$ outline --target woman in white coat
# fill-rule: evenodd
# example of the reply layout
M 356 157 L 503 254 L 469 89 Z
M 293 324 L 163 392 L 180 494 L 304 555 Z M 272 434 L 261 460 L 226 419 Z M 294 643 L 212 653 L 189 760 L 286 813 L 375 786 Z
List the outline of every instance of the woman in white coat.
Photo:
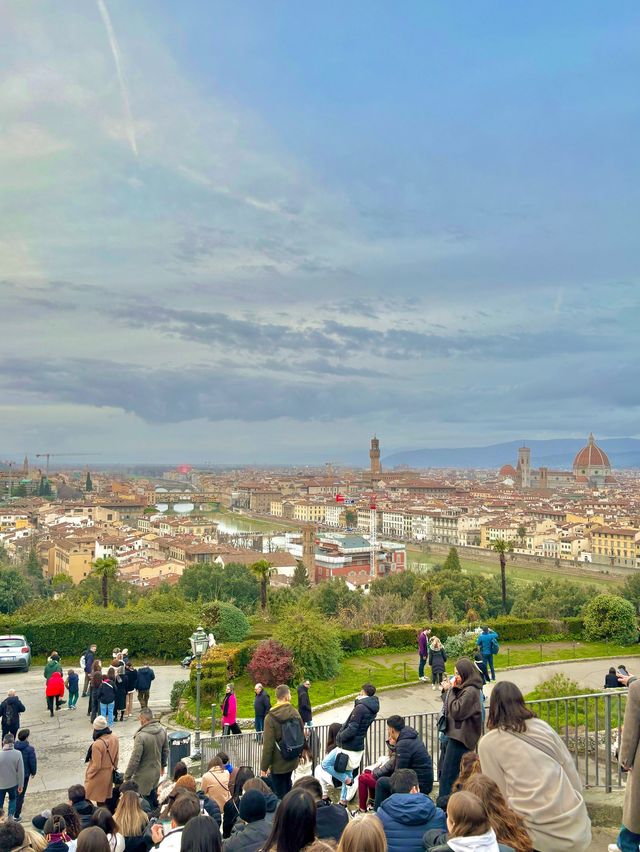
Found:
M 493 688 L 487 724 L 488 732 L 480 741 L 478 748 L 482 772 L 494 780 L 513 809 L 521 815 L 537 852 L 585 852 L 591 843 L 591 825 L 582 793 L 582 786 L 573 760 L 563 741 L 549 725 L 537 717 L 525 704 L 522 694 L 516 685 L 502 680 Z

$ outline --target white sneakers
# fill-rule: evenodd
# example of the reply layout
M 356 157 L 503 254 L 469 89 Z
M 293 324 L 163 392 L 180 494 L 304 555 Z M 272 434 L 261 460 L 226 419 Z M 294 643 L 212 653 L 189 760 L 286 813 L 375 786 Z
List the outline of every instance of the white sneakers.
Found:
M 608 845 L 608 852 L 621 852 L 620 848 L 618 847 L 616 843 L 613 843 Z
M 419 677 L 419 679 L 420 681 L 428 683 L 429 681 L 429 679 L 425 676 L 421 676 L 423 677 Z

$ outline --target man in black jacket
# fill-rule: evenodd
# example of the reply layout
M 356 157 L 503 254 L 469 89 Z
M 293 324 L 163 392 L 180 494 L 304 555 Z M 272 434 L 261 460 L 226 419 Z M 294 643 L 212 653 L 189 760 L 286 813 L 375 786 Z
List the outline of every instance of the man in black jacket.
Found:
M 311 727 L 312 723 L 312 709 L 308 691 L 311 684 L 310 680 L 306 679 L 297 689 L 298 701 L 298 711 L 303 721 L 305 727 Z
M 395 745 L 395 758 L 394 771 L 402 769 L 413 769 L 417 774 L 420 792 L 426 795 L 431 793 L 433 786 L 433 768 L 432 759 L 425 745 L 421 740 L 416 730 L 406 725 L 402 716 L 396 715 L 387 718 L 388 734 L 389 742 Z
M 91 819 L 95 810 L 95 806 L 86 797 L 86 792 L 83 785 L 78 784 L 70 786 L 67 793 L 69 803 L 78 816 L 82 829 L 89 827 L 91 824 Z
M 16 694 L 15 689 L 9 689 L 7 696 L 0 704 L 0 715 L 1 719 L 2 739 L 10 732 L 15 738 L 20 727 L 20 713 L 25 713 L 25 707 Z
M 322 787 L 319 781 L 313 776 L 301 777 L 293 786 L 293 790 L 299 788 L 309 791 L 316 804 L 316 834 L 319 839 L 333 839 L 338 843 L 349 820 L 349 815 L 346 808 L 331 803 L 329 799 L 324 799 Z
M 256 742 L 262 742 L 262 733 L 264 729 L 264 720 L 271 707 L 270 695 L 265 691 L 261 683 L 256 683 L 254 688 L 256 695 L 254 701 L 254 716 L 256 736 Z

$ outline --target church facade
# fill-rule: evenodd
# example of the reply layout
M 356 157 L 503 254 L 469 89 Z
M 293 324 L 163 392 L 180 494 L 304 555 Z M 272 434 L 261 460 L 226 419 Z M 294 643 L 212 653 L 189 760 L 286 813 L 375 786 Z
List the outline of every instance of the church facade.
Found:
M 502 481 L 511 482 L 519 489 L 552 490 L 571 488 L 577 485 L 582 487 L 601 488 L 615 481 L 607 454 L 596 444 L 593 434 L 589 434 L 587 445 L 576 454 L 571 471 L 553 470 L 546 467 L 531 468 L 531 449 L 525 446 L 519 448 L 516 466 L 505 465 L 500 469 L 499 477 Z

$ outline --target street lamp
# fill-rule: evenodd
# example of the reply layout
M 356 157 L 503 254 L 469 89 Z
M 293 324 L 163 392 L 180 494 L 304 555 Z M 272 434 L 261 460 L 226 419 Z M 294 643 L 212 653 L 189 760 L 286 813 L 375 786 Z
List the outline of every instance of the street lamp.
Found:
M 200 753 L 200 738 L 201 734 L 200 727 L 200 702 L 201 698 L 200 693 L 201 661 L 202 656 L 208 648 L 208 636 L 200 625 L 190 638 L 190 642 L 193 655 L 196 657 L 196 720 L 195 743 L 195 752 Z

